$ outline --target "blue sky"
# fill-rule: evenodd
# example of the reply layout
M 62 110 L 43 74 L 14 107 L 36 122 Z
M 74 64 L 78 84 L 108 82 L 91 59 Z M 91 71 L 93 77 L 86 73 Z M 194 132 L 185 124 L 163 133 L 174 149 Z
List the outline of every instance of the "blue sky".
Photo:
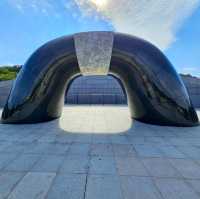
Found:
M 199 0 L 177 0 L 173 2 L 162 0 L 111 0 L 39 0 L 1 0 L 0 3 L 0 56 L 0 65 L 11 64 L 23 64 L 34 50 L 49 40 L 65 35 L 83 31 L 100 30 L 112 30 L 136 35 L 146 39 L 158 46 L 168 57 L 178 71 L 184 73 L 190 73 L 200 77 L 200 13 Z

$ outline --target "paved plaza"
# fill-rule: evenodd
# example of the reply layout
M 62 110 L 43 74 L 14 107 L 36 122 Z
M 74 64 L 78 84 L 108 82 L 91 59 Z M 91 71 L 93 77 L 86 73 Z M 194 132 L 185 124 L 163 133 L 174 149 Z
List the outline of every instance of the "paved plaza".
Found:
M 191 128 L 173 127 L 164 127 L 145 124 L 131 120 L 128 107 L 124 106 L 65 106 L 61 119 L 39 124 L 21 125 L 10 125 L 0 124 L 0 199 L 114 199 L 200 199 L 200 126 Z M 198 113 L 200 117 L 200 111 Z

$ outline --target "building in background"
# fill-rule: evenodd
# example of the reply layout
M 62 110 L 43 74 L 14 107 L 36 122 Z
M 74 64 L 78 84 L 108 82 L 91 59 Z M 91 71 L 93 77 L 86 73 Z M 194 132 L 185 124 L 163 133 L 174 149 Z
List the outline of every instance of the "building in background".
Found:
M 127 104 L 126 92 L 125 91 L 120 81 L 112 76 L 83 76 L 76 78 L 72 83 L 67 93 L 66 94 L 65 103 L 72 104 Z

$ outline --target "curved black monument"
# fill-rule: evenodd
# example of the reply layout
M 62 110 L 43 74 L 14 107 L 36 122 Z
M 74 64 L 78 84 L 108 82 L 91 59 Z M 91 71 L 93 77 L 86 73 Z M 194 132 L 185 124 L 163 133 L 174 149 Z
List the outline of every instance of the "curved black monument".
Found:
M 69 88 L 70 82 L 79 75 L 105 75 L 110 74 L 115 76 L 121 80 L 127 92 L 129 105 L 132 117 L 137 120 L 148 123 L 161 125 L 182 126 L 193 126 L 198 124 L 198 117 L 192 105 L 186 89 L 182 81 L 167 58 L 154 46 L 148 42 L 133 36 L 119 33 L 107 32 L 87 32 L 59 38 L 47 43 L 37 50 L 28 60 L 22 68 L 13 86 L 7 102 L 2 113 L 2 123 L 34 123 L 48 121 L 60 117 L 64 101 L 64 95 L 67 88 Z

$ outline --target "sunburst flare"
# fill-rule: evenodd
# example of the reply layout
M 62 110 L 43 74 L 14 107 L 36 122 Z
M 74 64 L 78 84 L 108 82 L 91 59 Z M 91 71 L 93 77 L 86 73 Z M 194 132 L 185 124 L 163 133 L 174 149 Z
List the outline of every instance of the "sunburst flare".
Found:
M 90 0 L 90 2 L 96 6 L 96 7 L 100 9 L 105 7 L 107 5 L 108 1 L 109 0 Z

